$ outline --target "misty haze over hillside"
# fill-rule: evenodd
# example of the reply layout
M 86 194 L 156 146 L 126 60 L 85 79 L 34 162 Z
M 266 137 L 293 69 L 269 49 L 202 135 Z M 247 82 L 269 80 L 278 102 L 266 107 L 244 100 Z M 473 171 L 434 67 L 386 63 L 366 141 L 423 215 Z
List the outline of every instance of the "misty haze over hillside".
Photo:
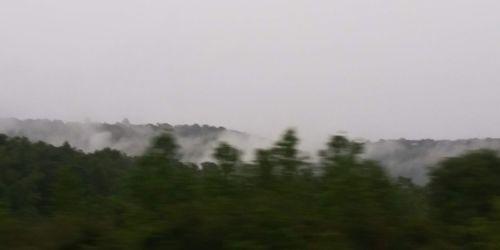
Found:
M 110 124 L 106 123 L 82 122 L 65 122 L 57 120 L 35 119 L 22 120 L 11 118 L 1 118 L 0 123 L 0 133 L 6 134 L 10 136 L 17 136 L 26 137 L 32 141 L 42 141 L 56 146 L 60 146 L 67 142 L 72 146 L 85 152 L 92 152 L 106 148 L 118 150 L 128 155 L 134 156 L 141 155 L 148 147 L 153 138 L 165 132 L 170 132 L 174 134 L 181 149 L 183 160 L 191 162 L 199 162 L 210 160 L 212 150 L 222 141 L 237 145 L 244 151 L 249 151 L 256 146 L 263 147 L 268 141 L 254 136 L 250 136 L 244 133 L 219 127 L 204 125 L 172 125 L 164 123 L 158 124 L 144 124 L 138 125 L 132 124 L 126 119 L 119 123 Z
M 173 132 L 181 148 L 182 157 L 184 161 L 198 163 L 211 160 L 212 151 L 222 141 L 227 142 L 242 150 L 247 161 L 251 160 L 255 149 L 270 146 L 273 140 L 259 137 L 221 127 L 202 125 L 172 125 L 164 123 L 135 125 L 131 123 L 126 119 L 121 122 L 112 124 L 88 122 L 66 122 L 41 119 L 33 120 L 22 120 L 11 118 L 2 118 L 0 122 L 0 133 L 9 135 L 26 137 L 32 141 L 43 141 L 59 147 L 66 142 L 72 146 L 85 152 L 91 152 L 107 148 L 115 149 L 132 156 L 140 155 L 147 149 L 152 138 L 164 132 Z M 364 157 L 379 161 L 395 176 L 409 177 L 417 183 L 425 183 L 427 179 L 426 175 L 428 167 L 433 165 L 443 158 L 459 155 L 467 151 L 485 148 L 500 151 L 500 139 L 489 139 L 437 140 L 426 139 L 422 140 L 381 140 L 374 142 L 366 142 Z M 315 153 L 305 148 L 307 155 L 314 155 Z

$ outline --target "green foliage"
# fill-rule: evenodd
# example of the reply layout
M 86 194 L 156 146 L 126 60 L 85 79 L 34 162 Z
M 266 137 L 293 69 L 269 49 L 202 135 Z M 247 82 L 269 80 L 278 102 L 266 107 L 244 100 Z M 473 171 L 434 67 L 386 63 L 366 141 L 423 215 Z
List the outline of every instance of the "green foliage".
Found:
M 298 157 L 298 147 L 299 140 L 294 129 L 287 129 L 282 137 L 275 145 L 271 150 L 271 155 L 274 164 L 280 168 L 284 176 L 288 177 L 296 175 L 299 167 L 301 163 Z
M 307 162 L 300 157 L 299 140 L 294 130 L 287 130 L 271 148 L 258 150 L 253 163 L 243 163 L 240 150 L 222 142 L 215 150 L 213 156 L 215 162 L 205 162 L 199 165 L 181 162 L 177 144 L 172 136 L 165 133 L 154 140 L 149 150 L 141 157 L 128 157 L 119 152 L 107 149 L 86 155 L 66 145 L 56 147 L 41 143 L 33 143 L 23 138 L 9 138 L 0 134 L 0 240 L 2 249 L 224 249 L 445 249 L 498 249 L 500 245 L 500 160 L 493 151 L 480 151 L 445 160 L 431 172 L 431 181 L 428 187 L 418 187 L 405 178 L 392 179 L 377 162 L 365 160 L 360 157 L 364 146 L 343 136 L 333 136 L 320 155 L 318 163 Z
M 500 195 L 500 159 L 494 151 L 483 150 L 469 153 L 459 157 L 450 158 L 442 162 L 439 168 L 434 169 L 431 173 L 431 181 L 429 185 L 430 195 L 430 200 L 439 217 L 445 221 L 451 223 L 458 223 L 464 220 L 492 213 L 494 210 L 493 198 Z
M 241 159 L 241 153 L 239 150 L 224 142 L 222 142 L 215 150 L 215 151 L 213 155 L 214 158 L 222 169 L 223 174 L 227 177 L 230 173 L 231 174 L 240 163 Z
M 446 232 L 451 241 L 464 249 L 499 249 L 498 238 L 490 235 L 500 233 L 500 228 L 498 228 L 500 188 L 500 158 L 497 153 L 489 150 L 480 150 L 467 153 L 461 156 L 447 159 L 441 162 L 439 166 L 430 173 L 431 181 L 428 186 L 429 190 L 429 198 L 434 218 L 442 224 L 442 231 Z

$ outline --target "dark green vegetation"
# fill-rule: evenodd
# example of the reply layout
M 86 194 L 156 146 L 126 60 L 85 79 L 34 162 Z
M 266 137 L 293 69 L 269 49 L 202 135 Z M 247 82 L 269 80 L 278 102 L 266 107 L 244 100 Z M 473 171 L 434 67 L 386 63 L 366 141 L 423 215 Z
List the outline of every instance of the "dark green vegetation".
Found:
M 215 162 L 205 162 L 200 166 L 181 162 L 177 144 L 168 134 L 157 137 L 148 151 L 142 157 L 129 157 L 119 152 L 108 149 L 89 154 L 82 153 L 67 145 L 56 147 L 43 143 L 32 143 L 23 138 L 0 136 L 0 249 L 298 249 L 500 249 L 500 159 L 493 151 L 474 151 L 458 157 L 445 159 L 431 171 L 429 184 L 424 187 L 415 186 L 407 178 L 392 179 L 377 162 L 359 159 L 364 146 L 341 136 L 334 136 L 321 152 L 318 163 L 301 157 L 297 148 L 298 138 L 293 130 L 288 130 L 272 148 L 257 150 L 254 163 L 241 162 L 240 151 L 227 144 L 221 144 L 214 152 Z
M 241 132 L 208 125 L 171 125 L 166 123 L 152 124 L 132 124 L 126 119 L 118 123 L 66 122 L 58 120 L 36 119 L 23 120 L 12 118 L 0 118 L 0 134 L 5 134 L 11 137 L 25 137 L 32 141 L 42 141 L 52 145 L 59 146 L 66 142 L 76 149 L 89 153 L 107 148 L 114 149 L 131 156 L 141 156 L 146 151 L 152 139 L 167 131 L 176 138 L 182 162 L 201 162 L 209 159 L 214 149 L 220 141 L 225 141 L 244 149 L 246 155 L 252 154 L 254 149 L 264 147 L 271 144 L 270 140 Z M 374 160 L 382 164 L 387 170 L 390 175 L 409 178 L 418 185 L 424 185 L 428 183 L 428 167 L 435 165 L 443 158 L 458 156 L 468 151 L 482 149 L 489 149 L 500 152 L 500 139 L 487 138 L 483 139 L 445 140 L 433 140 L 429 139 L 415 140 L 400 139 L 396 140 L 382 140 L 364 143 L 365 149 L 361 157 Z

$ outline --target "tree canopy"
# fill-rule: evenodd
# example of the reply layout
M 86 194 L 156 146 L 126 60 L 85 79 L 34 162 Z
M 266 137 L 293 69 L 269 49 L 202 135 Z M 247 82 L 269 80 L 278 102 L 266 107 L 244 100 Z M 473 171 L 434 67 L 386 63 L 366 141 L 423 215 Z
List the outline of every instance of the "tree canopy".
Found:
M 17 137 L 0 136 L 0 241 L 4 249 L 251 249 L 495 249 L 500 247 L 500 159 L 495 151 L 474 151 L 458 157 L 446 159 L 432 169 L 428 186 L 416 186 L 407 179 L 391 177 L 380 163 L 362 158 L 363 145 L 344 136 L 335 135 L 320 153 L 317 162 L 301 158 L 297 131 L 289 129 L 269 148 L 257 150 L 253 162 L 243 162 L 240 149 L 223 142 L 213 151 L 213 162 L 198 164 L 183 162 L 175 139 L 167 133 L 156 138 L 143 156 L 131 157 L 110 149 L 87 153 L 76 150 L 68 144 L 58 147 Z

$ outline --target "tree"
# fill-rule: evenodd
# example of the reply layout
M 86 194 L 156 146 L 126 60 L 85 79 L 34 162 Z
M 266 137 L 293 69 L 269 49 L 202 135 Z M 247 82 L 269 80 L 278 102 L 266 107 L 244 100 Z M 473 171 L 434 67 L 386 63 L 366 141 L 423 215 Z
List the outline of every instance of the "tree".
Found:
M 355 165 L 357 160 L 359 156 L 363 151 L 363 144 L 353 141 L 352 141 L 345 137 L 340 135 L 336 135 L 331 137 L 330 141 L 327 143 L 327 147 L 325 150 L 321 150 L 319 154 L 322 165 L 327 175 L 333 171 L 335 167 L 344 166 L 350 166 Z
M 138 200 L 141 204 L 149 209 L 155 209 L 160 207 L 171 200 L 181 199 L 184 192 L 185 185 L 183 175 L 194 170 L 186 168 L 179 160 L 178 147 L 173 136 L 167 133 L 165 133 L 154 139 L 150 148 L 145 155 L 140 158 L 138 165 L 130 175 L 129 186 L 132 192 L 132 197 Z
M 333 136 L 324 150 L 320 151 L 321 165 L 324 169 L 322 186 L 321 199 L 326 219 L 333 223 L 332 227 L 344 233 L 351 240 L 350 249 L 400 249 L 394 239 L 398 237 L 399 232 L 395 229 L 395 225 L 400 225 L 399 216 L 408 214 L 400 208 L 402 200 L 397 191 L 398 186 L 392 183 L 391 179 L 382 167 L 377 162 L 364 160 L 359 157 L 362 152 L 362 145 L 343 136 Z
M 224 142 L 222 142 L 215 150 L 213 156 L 216 160 L 219 165 L 220 166 L 224 176 L 226 177 L 230 175 L 241 162 L 241 151 Z
M 294 129 L 287 129 L 282 136 L 281 139 L 276 142 L 274 146 L 271 150 L 271 155 L 273 163 L 280 167 L 282 172 L 285 177 L 295 176 L 301 164 L 301 161 L 298 156 L 299 151 L 297 147 L 299 142 L 299 140 Z
M 432 209 L 434 219 L 442 224 L 443 237 L 448 238 L 450 242 L 462 249 L 498 249 L 498 238 L 488 237 L 494 232 L 498 233 L 499 209 L 498 202 L 500 195 L 500 159 L 496 152 L 488 150 L 479 150 L 470 152 L 458 157 L 449 158 L 439 163 L 430 173 L 430 182 L 428 186 L 430 205 Z
M 271 155 L 271 151 L 269 150 L 260 149 L 256 151 L 256 158 L 255 163 L 257 170 L 256 174 L 259 180 L 259 184 L 263 186 L 269 186 L 270 182 L 273 180 L 274 176 L 274 165 L 272 161 Z
M 468 153 L 464 155 L 447 159 L 441 162 L 430 172 L 429 195 L 431 206 L 435 209 L 436 215 L 445 222 L 455 224 L 471 218 L 487 216 L 494 210 L 493 200 L 500 195 L 500 159 L 496 152 L 488 150 L 481 150 Z
M 153 157 L 158 159 L 162 159 L 170 161 L 173 160 L 177 160 L 179 157 L 179 147 L 176 142 L 174 137 L 169 133 L 164 133 L 159 136 L 153 139 L 152 145 L 146 153 L 145 157 Z

